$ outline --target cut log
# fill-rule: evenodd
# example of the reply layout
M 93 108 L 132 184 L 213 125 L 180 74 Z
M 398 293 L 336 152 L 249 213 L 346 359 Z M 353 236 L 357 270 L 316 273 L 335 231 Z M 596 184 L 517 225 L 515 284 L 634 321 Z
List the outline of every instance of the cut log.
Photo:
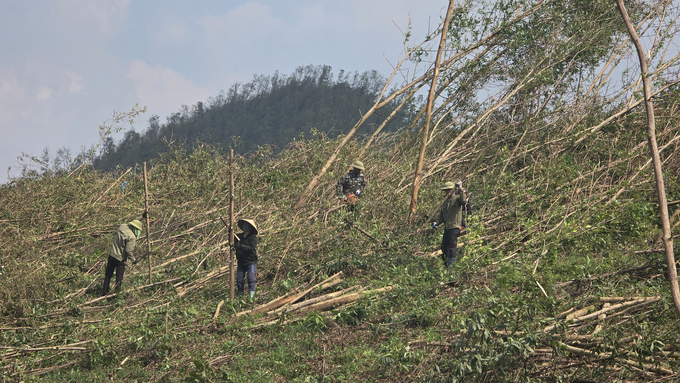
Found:
M 586 315 L 591 309 L 595 309 L 594 308 L 593 304 L 589 306 L 585 307 L 570 314 L 566 315 L 565 319 L 568 321 L 573 319 L 575 317 L 580 317 Z
M 282 322 L 278 319 L 270 321 L 264 320 L 248 328 L 249 329 L 255 329 L 262 328 L 267 326 L 279 324 L 284 325 L 299 321 L 305 318 L 306 314 L 297 314 Z M 331 318 L 332 313 L 325 312 L 320 315 L 327 319 Z M 338 307 L 338 310 L 342 310 L 347 308 L 351 306 L 351 303 Z
M 291 312 L 302 308 L 308 306 L 321 302 L 327 301 L 341 296 L 349 291 L 357 288 L 359 286 L 355 286 L 336 292 L 335 292 L 324 295 L 311 299 L 306 300 L 302 302 L 288 306 L 287 305 L 286 311 Z M 281 309 L 272 311 L 266 313 L 265 316 L 269 316 L 278 314 L 283 311 Z
M 618 312 L 609 316 L 608 318 L 612 318 L 630 313 L 637 311 L 641 308 L 643 307 L 657 302 L 660 301 L 660 298 L 656 298 L 654 299 L 648 300 L 638 304 L 630 307 L 620 312 Z
M 648 363 L 643 363 L 625 359 L 615 358 L 615 360 L 624 364 L 638 368 L 642 367 L 643 369 L 665 375 L 672 375 L 674 371 L 660 366 L 656 366 L 652 360 L 645 358 Z M 570 352 L 578 355 L 585 356 L 607 359 L 612 357 L 612 353 L 608 352 L 598 352 L 584 349 L 562 343 L 560 345 Z
M 364 295 L 380 293 L 390 291 L 397 287 L 393 286 L 388 286 L 388 287 L 372 290 L 350 294 L 344 295 L 336 298 L 330 299 L 323 301 L 307 306 L 303 307 L 295 312 L 298 313 L 305 313 L 313 311 L 323 311 L 331 308 L 336 305 L 345 304 L 349 303 L 354 302 L 359 299 Z
M 219 315 L 220 311 L 221 308 L 224 303 L 224 300 L 221 300 L 218 305 L 216 309 L 215 313 L 213 317 L 213 321 L 215 321 Z
M 341 278 L 343 271 L 337 273 L 325 280 L 307 289 L 300 293 L 289 298 L 288 300 L 282 301 L 282 304 L 275 311 L 278 313 L 286 310 L 287 305 L 290 305 L 294 303 L 305 296 L 310 292 L 317 288 L 322 286 L 337 278 Z
M 335 278 L 330 281 L 319 286 L 319 291 L 322 291 L 336 286 L 343 282 L 344 281 L 340 278 Z
M 645 297 L 640 299 L 626 302 L 610 306 L 586 315 L 581 316 L 577 316 L 573 314 L 568 315 L 567 319 L 573 320 L 574 323 L 582 322 L 590 319 L 599 317 L 602 314 L 620 309 L 620 308 L 637 305 L 643 303 L 653 303 L 661 299 L 659 297 Z M 545 328 L 543 332 L 548 332 L 554 330 L 558 325 L 552 325 Z
M 602 303 L 612 303 L 630 301 L 645 299 L 653 299 L 660 298 L 657 296 L 655 297 L 599 297 L 599 301 Z
M 236 317 L 238 317 L 247 314 L 252 315 L 264 312 L 280 307 L 279 303 L 288 299 L 297 294 L 297 290 L 296 290 L 277 298 L 263 305 L 257 307 L 253 309 L 240 312 L 236 313 Z M 281 303 L 284 304 L 286 303 Z
M 660 297 L 652 297 L 648 298 L 642 298 L 637 300 L 625 302 L 619 304 L 606 307 L 600 310 L 587 315 L 573 318 L 574 322 L 579 322 L 598 317 L 601 314 L 619 309 L 625 307 L 634 305 L 659 298 Z
M 321 290 L 335 286 L 342 282 L 343 272 L 339 272 L 325 280 L 299 293 L 290 293 L 280 297 L 266 304 L 247 311 L 240 312 L 235 315 L 238 317 L 246 314 L 253 315 L 259 313 L 266 312 L 279 309 L 283 306 L 295 303 L 297 301 L 318 287 Z M 283 309 L 279 310 L 283 312 Z

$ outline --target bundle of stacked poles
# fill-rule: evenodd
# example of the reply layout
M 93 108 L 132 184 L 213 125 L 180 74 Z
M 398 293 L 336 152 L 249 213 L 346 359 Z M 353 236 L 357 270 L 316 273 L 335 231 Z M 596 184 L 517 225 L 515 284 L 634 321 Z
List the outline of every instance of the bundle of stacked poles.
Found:
M 328 278 L 300 292 L 298 288 L 269 302 L 249 310 L 236 313 L 236 317 L 247 315 L 253 316 L 259 314 L 265 314 L 255 320 L 255 324 L 250 328 L 258 328 L 276 324 L 286 324 L 303 318 L 312 312 L 327 312 L 334 308 L 341 310 L 352 305 L 362 297 L 367 295 L 391 291 L 396 286 L 390 286 L 372 290 L 366 290 L 357 285 L 345 289 L 304 300 L 307 295 L 316 292 L 322 292 L 337 286 L 343 282 L 343 273 L 339 272 Z M 220 302 L 214 316 L 215 320 L 218 316 L 222 303 Z

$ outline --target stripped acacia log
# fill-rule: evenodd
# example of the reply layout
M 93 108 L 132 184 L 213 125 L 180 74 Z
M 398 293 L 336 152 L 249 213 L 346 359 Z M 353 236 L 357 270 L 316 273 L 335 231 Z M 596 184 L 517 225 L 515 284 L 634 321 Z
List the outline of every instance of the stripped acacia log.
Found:
M 280 307 L 273 311 L 277 314 L 286 310 L 289 306 L 293 304 L 306 295 L 317 288 L 329 283 L 331 281 L 335 279 L 339 279 L 343 274 L 342 270 L 341 272 L 337 273 L 325 280 L 317 284 L 298 294 L 291 297 L 286 301 L 282 303 Z
M 286 305 L 292 304 L 306 295 L 318 287 L 322 290 L 336 285 L 342 282 L 341 278 L 343 274 L 342 272 L 338 272 L 325 280 L 307 289 L 300 293 L 287 294 L 287 295 L 280 297 L 266 304 L 251 310 L 240 312 L 236 314 L 237 317 L 246 314 L 252 315 L 273 310 L 276 310 Z
M 646 297 L 640 299 L 626 302 L 610 306 L 586 315 L 580 316 L 574 316 L 571 314 L 566 317 L 576 323 L 582 322 L 587 320 L 599 317 L 600 315 L 608 312 L 617 310 L 624 307 L 633 306 L 640 304 L 649 304 L 654 303 L 660 300 L 660 297 Z M 548 332 L 554 330 L 557 326 L 557 324 L 546 327 L 543 332 Z
M 240 312 L 235 314 L 237 318 L 238 317 L 247 314 L 252 315 L 264 312 L 280 307 L 281 304 L 286 304 L 281 302 L 287 301 L 287 299 L 292 297 L 297 294 L 297 290 L 294 291 L 287 294 L 277 298 L 263 305 L 257 307 L 253 309 Z
M 215 313 L 213 317 L 213 321 L 215 321 L 219 315 L 220 311 L 221 308 L 224 303 L 224 300 L 221 300 L 218 305 L 216 309 Z
M 654 297 L 641 297 L 637 296 L 639 297 L 599 297 L 598 300 L 602 303 L 612 303 L 629 301 L 645 299 L 650 299 L 648 300 L 659 298 L 658 296 Z
M 288 306 L 287 305 L 286 311 L 291 312 L 302 308 L 308 306 L 333 299 L 339 297 L 352 290 L 357 288 L 359 286 L 355 286 L 336 292 L 335 292 L 324 295 L 311 299 L 306 300 L 302 302 Z M 271 311 L 266 313 L 265 316 L 276 315 L 284 310 L 282 309 Z

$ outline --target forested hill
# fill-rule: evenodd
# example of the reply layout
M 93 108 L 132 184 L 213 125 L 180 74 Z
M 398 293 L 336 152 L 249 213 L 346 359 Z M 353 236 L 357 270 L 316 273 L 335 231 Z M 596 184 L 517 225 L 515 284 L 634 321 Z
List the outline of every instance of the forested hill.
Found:
M 311 66 L 299 67 L 290 75 L 283 75 L 276 72 L 273 76 L 257 75 L 249 82 L 234 84 L 226 93 L 222 92 L 205 103 L 199 102 L 191 107 L 183 106 L 180 111 L 172 114 L 163 124 L 158 116 L 151 116 L 147 130 L 141 134 L 130 129 L 119 143 L 108 137 L 104 142 L 100 153 L 94 162 L 95 168 L 109 170 L 119 165 L 126 166 L 150 160 L 166 150 L 169 142 L 186 143 L 189 148 L 198 141 L 213 145 L 218 144 L 223 148 L 232 147 L 241 154 L 256 149 L 260 146 L 269 144 L 281 149 L 301 133 L 309 133 L 313 128 L 334 137 L 349 130 L 375 101 L 386 81 L 377 71 L 347 73 L 341 70 L 336 78 L 330 66 Z M 387 129 L 400 127 L 403 115 L 395 118 Z M 377 116 L 373 116 L 363 128 L 365 132 L 371 129 Z

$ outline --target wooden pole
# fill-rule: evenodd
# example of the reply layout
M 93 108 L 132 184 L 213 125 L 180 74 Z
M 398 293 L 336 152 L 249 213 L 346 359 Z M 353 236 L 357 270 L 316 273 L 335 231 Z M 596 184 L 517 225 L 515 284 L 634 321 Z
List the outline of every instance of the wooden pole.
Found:
M 229 215 L 230 219 L 229 232 L 230 256 L 229 255 L 230 275 L 230 296 L 232 300 L 235 298 L 235 269 L 234 265 L 235 261 L 234 238 L 234 191 L 233 168 L 233 149 L 230 150 L 229 164 L 230 192 L 230 200 Z
M 641 42 L 633 24 L 627 13 L 623 0 L 617 0 L 616 3 L 627 30 L 637 51 L 640 63 L 641 75 L 643 83 L 645 106 L 647 117 L 647 124 L 648 140 L 652 156 L 655 174 L 656 185 L 659 201 L 659 205 L 662 227 L 663 241 L 666 254 L 668 269 L 668 279 L 670 283 L 671 293 L 676 311 L 680 317 L 680 289 L 678 285 L 678 278 L 674 256 L 673 245 L 667 200 L 665 189 L 661 162 L 655 135 L 655 125 L 654 110 L 651 98 L 652 97 L 651 84 L 644 47 Z
M 429 127 L 431 120 L 432 107 L 439 69 L 439 65 L 443 49 L 446 42 L 446 36 L 453 7 L 454 0 L 450 0 L 443 25 L 440 43 L 436 58 L 431 86 L 429 94 L 426 115 L 426 120 L 422 130 L 422 134 L 420 151 L 414 179 L 408 221 L 412 222 L 415 217 L 420 183 L 425 151 L 427 145 L 429 133 Z
M 143 171 L 144 185 L 145 197 L 146 235 L 147 244 L 148 260 L 149 285 L 153 283 L 152 278 L 152 272 L 151 245 L 150 239 L 149 206 L 148 186 L 147 177 L 147 172 L 146 161 L 143 164 Z

